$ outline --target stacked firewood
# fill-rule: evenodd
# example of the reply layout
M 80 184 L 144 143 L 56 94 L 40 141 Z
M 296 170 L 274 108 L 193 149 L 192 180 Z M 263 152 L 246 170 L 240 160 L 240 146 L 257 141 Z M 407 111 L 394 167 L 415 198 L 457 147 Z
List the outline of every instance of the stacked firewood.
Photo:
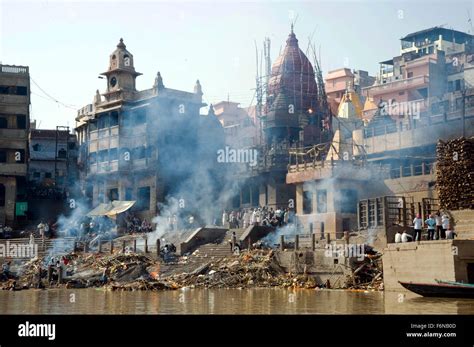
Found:
M 443 208 L 454 210 L 474 208 L 474 137 L 467 139 L 462 137 L 447 142 L 439 141 L 437 147 L 437 163 L 436 167 L 437 177 L 437 188 L 441 206 Z

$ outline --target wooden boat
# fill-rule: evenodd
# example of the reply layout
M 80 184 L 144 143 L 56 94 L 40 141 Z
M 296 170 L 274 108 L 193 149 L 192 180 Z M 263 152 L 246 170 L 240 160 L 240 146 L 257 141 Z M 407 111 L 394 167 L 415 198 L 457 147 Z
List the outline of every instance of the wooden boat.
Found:
M 474 285 L 457 282 L 445 281 L 438 281 L 438 283 L 423 283 L 403 282 L 399 281 L 400 284 L 405 288 L 417 294 L 427 297 L 439 297 L 462 298 L 474 298 Z

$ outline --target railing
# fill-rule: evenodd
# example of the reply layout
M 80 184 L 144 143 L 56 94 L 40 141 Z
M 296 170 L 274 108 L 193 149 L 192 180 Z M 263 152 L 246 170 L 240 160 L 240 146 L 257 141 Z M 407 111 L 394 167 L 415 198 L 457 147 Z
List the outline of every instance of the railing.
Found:
M 363 89 L 372 91 L 370 92 L 376 91 L 380 92 L 381 91 L 389 89 L 406 88 L 414 86 L 419 84 L 423 85 L 429 83 L 429 76 L 417 76 L 409 78 L 396 80 L 397 79 L 391 79 L 387 80 L 381 84 L 375 85 Z
M 0 65 L 1 67 L 1 72 L 4 73 L 13 73 L 24 74 L 28 74 L 28 67 L 20 66 L 4 65 Z

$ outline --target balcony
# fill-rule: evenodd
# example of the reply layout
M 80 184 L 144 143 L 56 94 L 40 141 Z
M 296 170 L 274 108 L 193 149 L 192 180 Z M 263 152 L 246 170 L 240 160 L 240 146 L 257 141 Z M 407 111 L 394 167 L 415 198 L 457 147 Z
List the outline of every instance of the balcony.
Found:
M 428 86 L 429 80 L 429 76 L 423 75 L 425 76 L 418 76 L 410 78 L 398 80 L 390 80 L 385 83 L 364 88 L 364 92 L 365 91 L 369 92 L 370 96 L 374 97 L 376 95 L 393 92 L 396 92 L 404 90 L 415 89 Z
M 24 176 L 26 176 L 27 172 L 27 165 L 24 163 L 0 163 L 0 175 Z

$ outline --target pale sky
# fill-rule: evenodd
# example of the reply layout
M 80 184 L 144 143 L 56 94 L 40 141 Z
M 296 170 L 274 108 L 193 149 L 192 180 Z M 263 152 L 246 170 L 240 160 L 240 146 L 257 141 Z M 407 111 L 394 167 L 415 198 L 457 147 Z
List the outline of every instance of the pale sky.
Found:
M 323 72 L 346 66 L 351 68 L 367 70 L 374 75 L 378 70 L 378 63 L 399 54 L 400 38 L 409 33 L 439 25 L 473 33 L 468 17 L 474 15 L 474 0 L 438 1 L 263 1 L 66 1 L 22 1 L 0 0 L 0 61 L 4 64 L 29 66 L 31 77 L 40 87 L 31 82 L 32 118 L 40 122 L 40 128 L 53 128 L 57 125 L 68 125 L 73 127 L 77 109 L 92 102 L 95 90 L 105 91 L 106 82 L 97 76 L 107 70 L 109 56 L 121 37 L 134 57 L 135 68 L 144 75 L 137 78 L 137 89 L 149 89 L 153 84 L 156 72 L 160 71 L 166 87 L 192 92 L 196 79 L 200 79 L 203 89 L 205 102 L 209 104 L 228 99 L 241 103 L 242 108 L 250 106 L 254 95 L 256 68 L 255 40 L 260 50 L 265 37 L 270 37 L 272 61 L 276 58 L 289 33 L 291 18 L 297 17 L 295 32 L 302 50 L 307 51 L 308 38 L 314 32 L 314 40 L 320 49 Z

